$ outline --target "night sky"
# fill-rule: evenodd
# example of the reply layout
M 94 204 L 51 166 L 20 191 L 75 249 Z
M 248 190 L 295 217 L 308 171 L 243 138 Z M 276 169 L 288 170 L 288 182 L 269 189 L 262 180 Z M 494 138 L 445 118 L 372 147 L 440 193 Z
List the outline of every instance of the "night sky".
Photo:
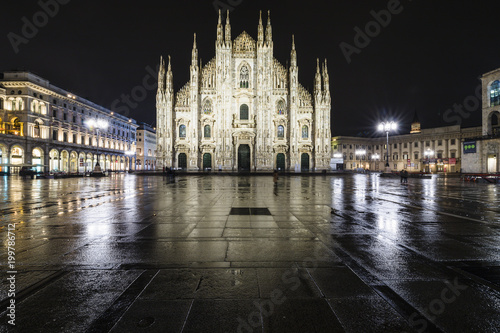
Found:
M 317 58 L 328 60 L 332 98 L 332 135 L 372 136 L 378 122 L 387 119 L 400 121 L 400 133 L 407 133 L 416 109 L 423 128 L 460 124 L 465 127 L 481 125 L 481 111 L 475 94 L 482 74 L 500 67 L 500 39 L 498 35 L 498 16 L 500 5 L 498 1 L 429 1 L 417 0 L 385 1 L 319 1 L 193 0 L 165 1 L 160 5 L 154 1 L 133 2 L 60 0 L 59 8 L 50 7 L 51 15 L 43 15 L 40 3 L 52 3 L 56 0 L 36 1 L 5 1 L 0 12 L 1 30 L 0 71 L 28 70 L 47 79 L 53 84 L 105 107 L 114 109 L 141 122 L 155 124 L 155 94 L 153 75 L 161 56 L 171 55 L 176 91 L 188 81 L 193 35 L 197 34 L 199 55 L 204 64 L 214 57 L 218 8 L 229 9 L 233 40 L 244 30 L 256 40 L 259 10 L 263 11 L 264 25 L 267 18 L 267 10 L 271 10 L 275 57 L 285 66 L 290 59 L 291 34 L 295 35 L 299 69 L 299 81 L 312 93 Z M 393 11 L 388 24 L 373 24 L 374 14 L 389 8 Z M 129 105 L 120 101 L 121 96 L 140 91 L 147 93 Z M 368 23 L 370 40 L 358 38 L 356 47 L 356 27 L 365 32 Z M 39 24 L 38 32 L 24 28 L 26 22 Z M 341 48 L 341 44 L 352 51 L 348 62 Z M 454 105 L 464 107 L 461 113 L 453 109 Z

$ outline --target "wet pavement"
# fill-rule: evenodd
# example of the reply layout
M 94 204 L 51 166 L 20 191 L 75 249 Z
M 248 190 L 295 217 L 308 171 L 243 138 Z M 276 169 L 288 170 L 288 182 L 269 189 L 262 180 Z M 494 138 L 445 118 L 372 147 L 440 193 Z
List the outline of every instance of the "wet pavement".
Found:
M 24 180 L 13 177 L 0 178 L 2 244 L 7 254 L 9 223 L 15 223 L 15 305 L 15 328 L 9 324 L 6 309 L 11 303 L 9 274 L 3 269 L 1 296 L 2 332 L 366 332 L 500 332 L 500 198 L 498 185 L 467 183 L 445 178 L 411 179 L 409 185 L 401 185 L 397 178 L 380 178 L 374 175 L 281 176 L 275 186 L 271 176 L 178 176 L 173 183 L 160 176 L 122 175 L 99 179 L 85 178 Z M 7 255 L 2 255 L 2 267 L 8 267 Z

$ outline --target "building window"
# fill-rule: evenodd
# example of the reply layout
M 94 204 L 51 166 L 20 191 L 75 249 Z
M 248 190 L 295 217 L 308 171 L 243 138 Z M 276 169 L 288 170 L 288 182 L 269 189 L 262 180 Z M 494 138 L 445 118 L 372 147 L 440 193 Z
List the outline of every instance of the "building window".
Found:
M 283 100 L 279 100 L 277 104 L 277 114 L 279 115 L 283 115 L 285 112 L 285 104 Z
M 417 153 L 414 154 L 414 159 L 417 160 L 419 159 L 419 154 Z
M 284 138 L 284 126 L 280 125 L 277 128 L 277 137 L 280 138 Z
M 52 140 L 58 140 L 58 132 L 57 130 L 53 130 L 52 135 Z
M 455 145 L 456 143 L 456 139 L 451 139 L 450 143 L 451 145 Z
M 491 106 L 495 106 L 500 105 L 500 80 L 499 82 L 498 80 L 493 82 L 490 88 L 490 102 Z
M 407 148 L 407 145 L 409 144 L 405 143 L 404 144 L 404 148 Z
M 451 158 L 456 158 L 456 153 L 455 152 L 451 152 L 450 155 Z
M 36 122 L 34 126 L 34 133 L 33 133 L 35 138 L 40 138 L 40 126 L 38 122 Z
M 77 135 L 75 134 L 73 134 L 73 143 L 77 143 Z
M 245 65 L 241 67 L 240 72 L 240 88 L 248 88 L 249 86 L 249 71 L 247 66 Z
M 438 140 L 438 146 L 442 146 L 442 140 Z
M 308 131 L 308 126 L 304 125 L 302 128 L 302 138 L 304 139 L 308 139 L 309 136 Z
M 397 143 L 395 143 L 394 146 L 394 148 L 397 148 Z
M 430 147 L 430 141 L 426 141 L 426 147 Z
M 210 99 L 206 99 L 203 105 L 203 113 L 207 115 L 211 114 L 212 112 L 212 104 Z
M 414 147 L 418 147 L 418 142 L 415 142 L 414 145 Z
M 211 136 L 211 129 L 210 125 L 205 125 L 204 128 L 204 137 L 206 138 L 210 138 Z
M 179 137 L 182 138 L 186 138 L 186 126 L 184 125 L 180 125 L 179 128 Z
M 65 113 L 63 113 L 63 120 L 66 121 L 67 119 L 67 114 Z
M 443 157 L 443 153 L 442 152 L 438 152 L 437 154 L 437 158 L 440 159 L 444 158 Z
M 240 107 L 240 120 L 248 120 L 249 118 L 249 109 L 248 105 L 244 104 L 243 103 Z
M 67 133 L 63 133 L 63 142 L 68 142 L 68 134 Z

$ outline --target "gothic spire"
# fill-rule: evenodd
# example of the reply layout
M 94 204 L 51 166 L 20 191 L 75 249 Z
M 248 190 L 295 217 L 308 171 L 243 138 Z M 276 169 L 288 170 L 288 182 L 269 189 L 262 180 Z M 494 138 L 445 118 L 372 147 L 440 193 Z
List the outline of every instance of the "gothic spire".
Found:
M 323 68 L 323 86 L 326 94 L 329 94 L 329 78 L 327 66 L 327 60 L 325 57 Z
M 165 63 L 162 56 L 160 56 L 160 66 L 158 74 L 158 90 L 159 92 L 164 90 L 165 88 Z
M 229 10 L 227 10 L 227 15 L 225 29 L 225 37 L 226 43 L 229 42 L 230 44 L 231 40 L 231 30 L 229 14 Z
M 315 94 L 321 93 L 321 75 L 320 71 L 319 58 L 317 58 L 317 68 L 315 76 Z
M 268 12 L 268 18 L 266 30 L 266 42 L 268 43 L 272 43 L 272 29 L 271 25 L 270 10 Z
M 198 52 L 196 42 L 196 33 L 194 33 L 193 49 L 192 52 L 192 65 L 196 66 L 196 65 L 198 61 Z
M 165 90 L 168 92 L 172 92 L 173 90 L 173 76 L 171 66 L 171 58 L 169 54 L 168 59 L 168 66 L 166 76 L 166 83 Z
M 258 30 L 258 43 L 262 45 L 264 41 L 264 31 L 262 19 L 262 11 L 260 11 L 259 21 Z
M 291 66 L 296 66 L 297 64 L 297 56 L 296 52 L 295 45 L 294 35 L 292 35 L 292 43 L 291 60 Z
M 219 15 L 217 29 L 217 45 L 222 45 L 223 41 L 224 38 L 223 33 L 222 16 L 220 8 L 219 10 Z

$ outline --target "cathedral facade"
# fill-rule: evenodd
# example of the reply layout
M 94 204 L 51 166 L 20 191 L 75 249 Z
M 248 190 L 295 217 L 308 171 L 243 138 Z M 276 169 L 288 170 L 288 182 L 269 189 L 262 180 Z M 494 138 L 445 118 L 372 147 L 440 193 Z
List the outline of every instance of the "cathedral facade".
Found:
M 220 12 L 217 28 L 216 55 L 207 63 L 202 65 L 198 58 L 195 33 L 190 70 L 190 81 L 178 91 L 174 92 L 170 56 L 166 65 L 162 57 L 160 64 L 157 98 L 157 165 L 187 170 L 260 171 L 276 170 L 291 171 L 329 170 L 331 138 L 330 122 L 331 100 L 329 88 L 329 79 L 326 60 L 320 64 L 318 59 L 313 93 L 308 92 L 299 82 L 296 50 L 293 36 L 289 68 L 285 67 L 274 58 L 271 21 L 269 14 L 265 29 L 260 15 L 256 41 L 244 31 L 233 41 L 228 11 L 225 25 Z

